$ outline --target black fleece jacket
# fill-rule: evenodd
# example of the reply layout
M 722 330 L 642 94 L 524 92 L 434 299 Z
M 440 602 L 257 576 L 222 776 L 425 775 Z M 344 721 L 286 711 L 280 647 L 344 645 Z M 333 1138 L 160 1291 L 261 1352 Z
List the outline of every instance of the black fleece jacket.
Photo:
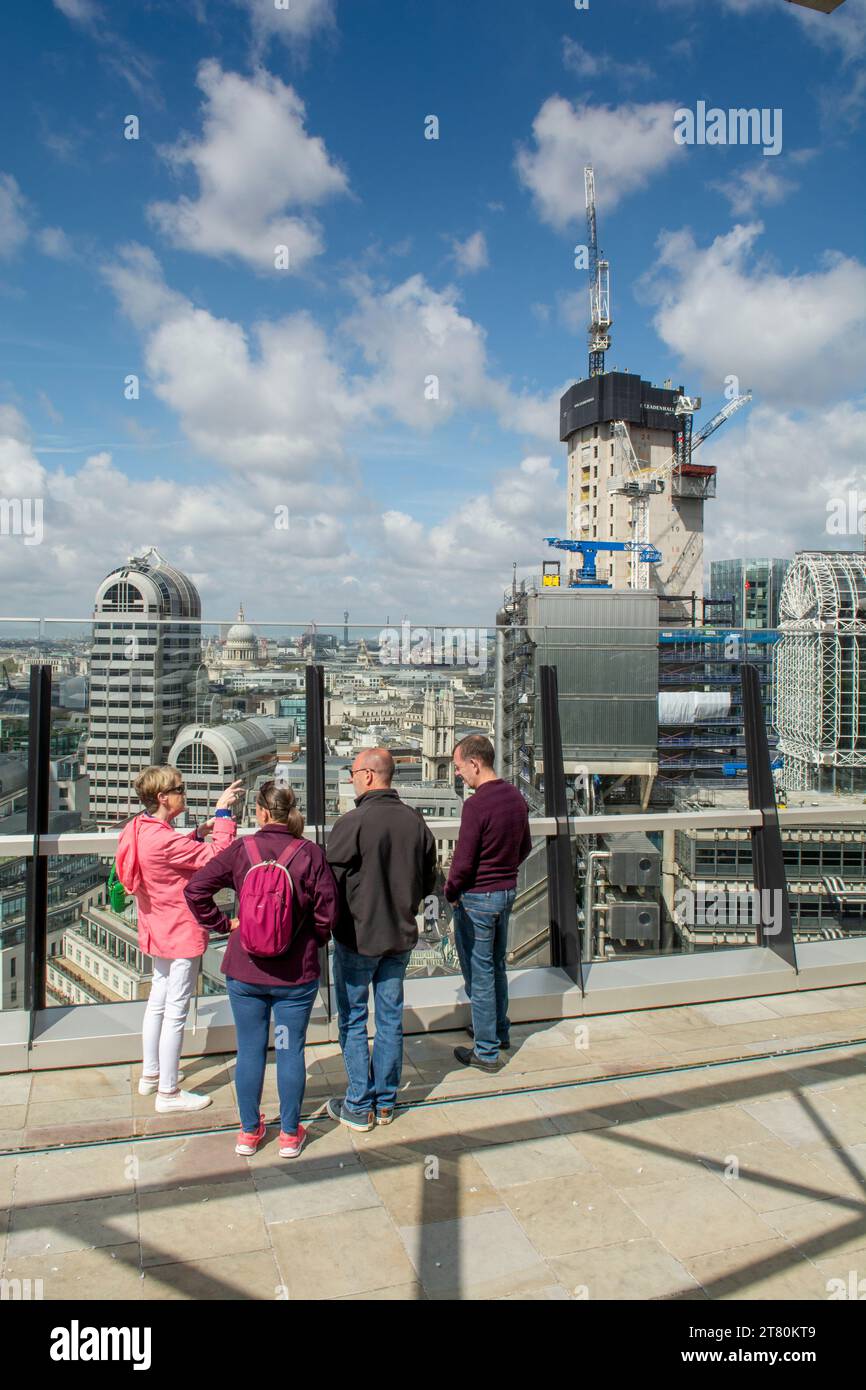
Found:
M 326 855 L 337 883 L 339 898 L 339 915 L 333 937 L 347 948 L 365 956 L 392 955 L 412 949 L 419 940 L 415 917 L 424 899 L 435 888 L 437 860 L 434 838 L 420 813 L 404 804 L 393 789 L 376 789 L 357 799 L 355 808 L 339 818 L 329 834 Z

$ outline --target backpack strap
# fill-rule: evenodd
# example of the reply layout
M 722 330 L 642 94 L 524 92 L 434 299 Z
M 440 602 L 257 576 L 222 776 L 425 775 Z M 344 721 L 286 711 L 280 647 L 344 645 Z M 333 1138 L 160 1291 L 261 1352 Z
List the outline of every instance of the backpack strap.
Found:
M 244 848 L 250 862 L 250 867 L 260 864 L 264 861 L 260 850 L 255 841 L 255 835 L 243 837 L 243 842 Z
M 306 842 L 302 836 L 294 843 L 286 847 L 277 857 L 275 862 L 285 868 L 295 855 Z

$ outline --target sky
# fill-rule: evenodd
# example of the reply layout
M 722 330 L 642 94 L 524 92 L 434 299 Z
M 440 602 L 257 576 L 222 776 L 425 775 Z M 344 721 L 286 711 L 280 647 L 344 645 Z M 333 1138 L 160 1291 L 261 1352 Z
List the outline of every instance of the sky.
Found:
M 232 618 L 242 600 L 249 620 L 391 622 L 489 623 L 512 576 L 540 570 L 545 535 L 566 534 L 565 447 L 558 439 L 558 396 L 587 370 L 588 277 L 574 253 L 585 241 L 583 164 L 595 166 L 600 246 L 610 261 L 614 326 L 607 364 L 703 396 L 696 429 L 723 404 L 732 379 L 754 399 L 701 449 L 700 460 L 718 465 L 718 498 L 706 505 L 705 559 L 864 546 L 860 500 L 866 510 L 866 288 L 863 156 L 866 0 L 848 0 L 830 17 L 775 0 L 439 0 L 30 0 L 0 16 L 0 500 L 42 501 L 41 540 L 0 521 L 0 615 L 88 618 L 103 575 L 152 544 L 196 581 L 210 621 Z M 678 143 L 676 111 L 757 107 L 775 122 L 777 154 L 756 143 Z

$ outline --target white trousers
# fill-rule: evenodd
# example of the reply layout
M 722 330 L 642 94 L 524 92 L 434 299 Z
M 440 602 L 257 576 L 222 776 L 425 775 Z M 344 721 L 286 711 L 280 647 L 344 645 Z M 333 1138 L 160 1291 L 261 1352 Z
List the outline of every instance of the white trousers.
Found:
M 200 957 L 173 959 L 154 957 L 152 985 L 145 1012 L 143 1026 L 143 1073 L 149 1076 L 159 1075 L 159 1091 L 172 1093 L 178 1086 L 178 1070 L 185 1023 L 192 994 L 197 978 Z

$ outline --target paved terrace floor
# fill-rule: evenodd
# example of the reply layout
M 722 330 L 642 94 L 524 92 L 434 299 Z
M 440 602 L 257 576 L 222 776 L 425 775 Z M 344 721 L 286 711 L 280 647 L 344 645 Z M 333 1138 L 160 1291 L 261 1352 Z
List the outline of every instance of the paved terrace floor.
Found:
M 325 1097 L 340 1092 L 345 1076 L 336 1046 L 310 1047 L 305 1114 L 311 1116 L 309 1145 L 296 1161 L 278 1159 L 275 1128 L 252 1160 L 234 1155 L 233 1057 L 186 1060 L 187 1084 L 211 1093 L 213 1106 L 193 1116 L 159 1117 L 135 1089 L 139 1068 L 120 1066 L 0 1076 L 0 1150 L 18 1149 L 0 1159 L 0 1268 L 5 1279 L 40 1279 L 47 1299 L 826 1299 L 829 1279 L 866 1278 L 866 1045 L 866 986 L 522 1026 L 513 1030 L 514 1049 L 504 1070 L 493 1078 L 458 1068 L 450 1052 L 465 1034 L 435 1034 L 407 1039 L 402 1111 L 392 1126 L 355 1135 L 321 1117 Z M 263 1103 L 270 1121 L 278 1114 L 273 1064 L 269 1064 Z

